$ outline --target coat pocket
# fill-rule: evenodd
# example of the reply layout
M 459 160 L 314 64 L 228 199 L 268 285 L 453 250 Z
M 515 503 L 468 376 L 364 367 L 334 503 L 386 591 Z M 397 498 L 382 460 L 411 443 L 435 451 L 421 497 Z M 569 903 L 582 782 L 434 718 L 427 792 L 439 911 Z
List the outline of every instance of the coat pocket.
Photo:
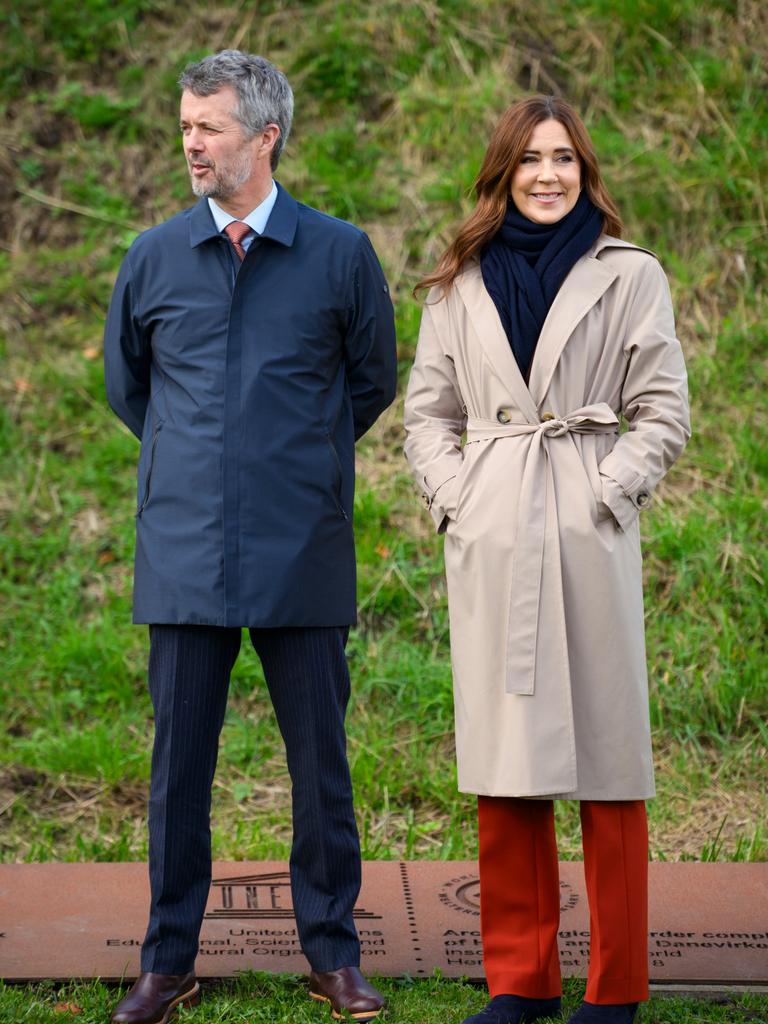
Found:
M 460 517 L 465 493 L 465 482 L 468 465 L 468 461 L 466 451 L 462 452 L 462 461 L 451 484 L 453 493 L 452 510 L 449 514 L 450 521 L 458 521 Z
M 341 462 L 330 434 L 326 432 L 326 440 L 332 459 L 332 463 L 334 468 L 333 491 L 333 495 L 339 514 L 345 519 L 349 518 L 343 504 L 342 497 L 342 488 L 343 476 Z
M 149 462 L 142 495 L 137 511 L 137 516 L 141 516 L 147 505 L 150 499 L 152 486 L 152 478 L 155 464 L 156 450 L 159 435 L 163 425 L 162 421 L 158 421 L 153 432 L 151 443 Z
M 592 501 L 594 520 L 598 525 L 604 522 L 615 522 L 613 514 L 603 497 L 603 484 L 599 469 L 599 462 L 603 455 L 603 451 L 598 451 L 599 439 L 590 437 L 584 439 L 581 455 L 583 468 L 589 485 Z
M 454 490 L 454 505 L 450 517 L 452 521 L 459 522 L 469 511 L 470 515 L 474 504 L 473 497 L 477 497 L 478 491 L 476 485 L 480 483 L 487 472 L 485 464 L 496 442 L 492 440 L 482 440 L 466 443 L 462 449 L 462 460 L 453 482 Z

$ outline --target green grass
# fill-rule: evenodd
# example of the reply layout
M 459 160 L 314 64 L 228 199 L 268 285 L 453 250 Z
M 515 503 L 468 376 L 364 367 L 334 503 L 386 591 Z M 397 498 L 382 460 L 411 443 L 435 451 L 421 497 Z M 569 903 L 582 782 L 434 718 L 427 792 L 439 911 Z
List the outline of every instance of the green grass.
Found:
M 318 1006 L 307 997 L 306 980 L 290 975 L 274 976 L 261 973 L 247 973 L 232 981 L 213 984 L 204 983 L 201 1003 L 195 1008 L 179 1011 L 178 1024 L 317 1024 L 331 1019 L 327 1009 Z M 22 987 L 4 985 L 0 981 L 0 1011 L 4 1024 L 58 1024 L 71 1020 L 83 1024 L 103 1024 L 125 989 L 93 982 L 57 986 L 51 983 Z M 480 1010 L 488 998 L 479 987 L 463 982 L 436 977 L 428 980 L 382 979 L 376 983 L 387 999 L 388 1013 L 384 1019 L 403 1024 L 458 1024 L 464 1017 Z M 687 998 L 654 998 L 642 1009 L 637 1024 L 765 1024 L 768 999 L 759 996 L 734 994 L 715 1003 Z M 566 982 L 561 1022 L 578 1006 L 583 994 L 583 982 Z
M 669 274 L 691 381 L 694 438 L 644 521 L 647 644 L 659 796 L 650 805 L 652 855 L 657 859 L 764 860 L 768 857 L 766 578 L 766 389 L 768 241 L 765 195 L 768 182 L 768 14 L 760 0 L 543 1 L 535 9 L 521 0 L 337 2 L 173 5 L 169 0 L 84 0 L 79 6 L 34 0 L 4 16 L 0 108 L 5 116 L 0 233 L 0 691 L 7 731 L 0 752 L 0 858 L 5 861 L 126 860 L 144 857 L 151 712 L 145 681 L 146 631 L 129 626 L 136 444 L 105 407 L 100 360 L 102 321 L 117 266 L 136 232 L 191 203 L 177 136 L 176 76 L 187 60 L 232 43 L 268 55 L 287 71 L 296 89 L 298 116 L 278 177 L 302 200 L 365 226 L 381 256 L 395 297 L 403 386 L 415 346 L 420 311 L 410 292 L 471 206 L 469 191 L 491 127 L 505 105 L 531 90 L 561 90 L 584 113 L 630 238 L 656 250 Z M 348 645 L 353 679 L 349 748 L 365 857 L 473 858 L 477 850 L 472 798 L 455 792 L 447 610 L 441 548 L 406 472 L 399 402 L 361 444 L 356 516 L 360 622 Z M 290 837 L 289 786 L 277 730 L 257 660 L 245 644 L 233 680 L 214 795 L 214 854 L 222 859 L 285 857 Z M 189 1020 L 316 1020 L 295 982 L 250 976 L 234 989 L 219 986 Z M 94 985 L 61 990 L 52 987 L 0 989 L 0 1020 L 53 1021 L 56 1000 L 82 1004 L 81 1020 L 101 1020 L 114 994 Z M 387 985 L 399 1021 L 458 1020 L 483 1000 L 476 988 L 436 981 Z M 743 1021 L 768 1019 L 768 1002 L 745 998 L 722 1006 L 655 1001 L 645 1021 Z M 562 856 L 580 856 L 577 808 L 558 807 Z

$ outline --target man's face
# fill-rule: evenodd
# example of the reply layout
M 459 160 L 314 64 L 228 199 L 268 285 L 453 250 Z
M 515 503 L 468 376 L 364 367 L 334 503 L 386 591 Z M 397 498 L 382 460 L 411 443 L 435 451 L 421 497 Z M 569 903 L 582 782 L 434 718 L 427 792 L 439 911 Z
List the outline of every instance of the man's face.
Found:
M 180 123 L 185 157 L 188 165 L 194 195 L 226 200 L 234 196 L 251 177 L 254 169 L 253 139 L 246 139 L 241 125 L 234 115 L 237 100 L 234 88 L 224 85 L 220 90 L 209 96 L 198 96 L 187 90 L 182 93 L 180 111 Z

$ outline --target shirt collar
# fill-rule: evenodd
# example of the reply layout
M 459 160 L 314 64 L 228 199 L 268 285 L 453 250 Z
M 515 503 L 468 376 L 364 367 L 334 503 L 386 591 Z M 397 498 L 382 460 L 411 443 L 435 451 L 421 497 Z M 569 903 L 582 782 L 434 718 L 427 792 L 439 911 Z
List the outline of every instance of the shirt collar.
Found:
M 299 203 L 277 182 L 277 200 L 264 230 L 262 237 L 288 247 L 293 245 L 298 227 L 299 211 Z M 192 207 L 183 213 L 189 222 L 189 245 L 195 247 L 214 238 L 221 237 L 213 217 L 210 205 L 207 198 L 203 197 Z
M 271 190 L 265 199 L 245 217 L 240 220 L 244 223 L 248 224 L 252 231 L 259 235 L 263 234 L 268 220 L 276 202 L 278 194 L 277 187 L 273 179 Z M 208 197 L 209 208 L 219 232 L 223 232 L 227 225 L 239 219 L 233 216 L 222 209 L 212 198 Z

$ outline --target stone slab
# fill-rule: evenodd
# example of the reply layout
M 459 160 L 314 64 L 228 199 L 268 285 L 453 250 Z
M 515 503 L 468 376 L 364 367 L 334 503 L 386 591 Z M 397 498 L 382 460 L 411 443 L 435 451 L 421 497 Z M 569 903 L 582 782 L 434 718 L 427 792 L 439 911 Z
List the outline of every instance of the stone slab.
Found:
M 10 980 L 93 978 L 111 980 L 136 977 L 148 902 L 147 872 L 144 863 L 46 864 L 0 865 L 0 977 Z M 654 984 L 690 989 L 694 985 L 768 988 L 768 864 L 663 863 L 650 865 L 650 974 Z M 482 978 L 477 868 L 474 862 L 420 862 L 364 862 L 362 891 L 354 914 L 362 943 L 362 963 L 365 971 L 385 976 L 428 976 L 438 967 L 445 977 Z M 279 862 L 215 863 L 197 965 L 201 978 L 225 977 L 245 969 L 305 973 L 309 968 L 299 949 L 286 864 Z M 564 977 L 586 975 L 589 924 L 582 865 L 577 862 L 561 863 L 561 903 L 560 954 Z

